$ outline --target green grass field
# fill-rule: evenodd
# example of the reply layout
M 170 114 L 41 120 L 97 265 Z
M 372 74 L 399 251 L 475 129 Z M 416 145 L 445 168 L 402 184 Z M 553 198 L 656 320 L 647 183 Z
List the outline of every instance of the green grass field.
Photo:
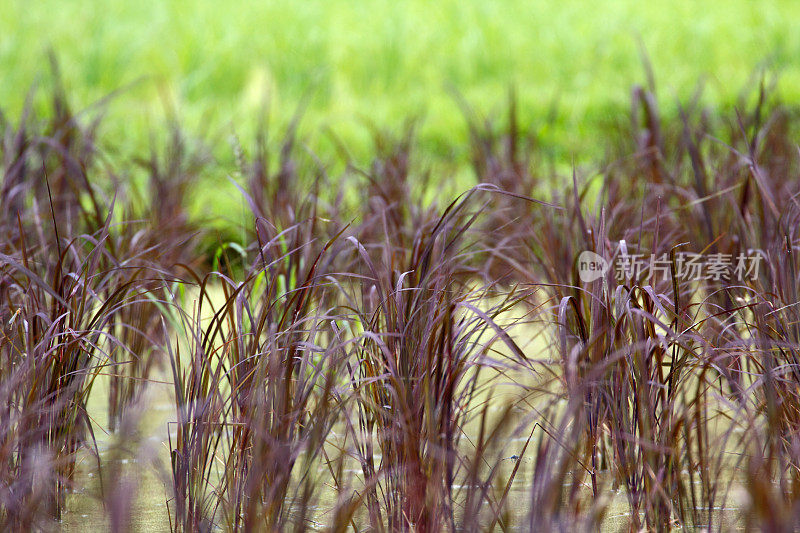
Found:
M 800 98 L 800 31 L 800 4 L 792 1 L 735 1 L 650 3 L 631 0 L 612 2 L 463 2 L 448 0 L 437 2 L 269 2 L 109 1 L 104 3 L 6 0 L 0 9 L 0 105 L 6 113 L 16 117 L 34 80 L 48 86 L 47 50 L 51 47 L 59 58 L 68 95 L 79 109 L 117 89 L 127 87 L 109 107 L 104 137 L 122 151 L 138 149 L 164 122 L 165 109 L 173 109 L 190 131 L 225 136 L 233 130 L 246 136 L 267 97 L 274 121 L 287 121 L 305 94 L 311 98 L 303 130 L 312 146 L 322 154 L 330 147 L 327 128 L 342 138 L 356 157 L 369 153 L 369 125 L 398 130 L 409 116 L 424 119 L 419 130 L 421 151 L 433 160 L 461 160 L 465 154 L 451 152 L 466 136 L 463 118 L 448 87 L 456 87 L 477 110 L 490 115 L 501 113 L 510 85 L 517 88 L 523 118 L 540 136 L 545 153 L 561 161 L 597 156 L 597 134 L 628 105 L 630 86 L 645 79 L 638 44 L 642 41 L 653 64 L 661 102 L 668 110 L 678 98 L 688 99 L 700 80 L 705 80 L 704 100 L 711 106 L 731 106 L 762 69 L 780 74 L 779 93 L 787 99 Z

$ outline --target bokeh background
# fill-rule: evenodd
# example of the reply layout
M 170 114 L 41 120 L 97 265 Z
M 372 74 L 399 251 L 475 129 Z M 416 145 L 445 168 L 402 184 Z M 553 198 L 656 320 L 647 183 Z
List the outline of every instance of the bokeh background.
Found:
M 730 108 L 766 73 L 769 80 L 778 75 L 777 90 L 783 99 L 800 100 L 800 2 L 785 0 L 755 2 L 750 0 L 643 2 L 639 0 L 599 1 L 346 1 L 109 1 L 3 0 L 0 4 L 0 106 L 12 117 L 18 114 L 32 85 L 46 88 L 51 81 L 46 54 L 51 49 L 59 60 L 66 91 L 76 108 L 86 108 L 115 91 L 122 89 L 108 105 L 103 137 L 120 150 L 135 153 L 171 115 L 191 131 L 216 135 L 251 132 L 266 101 L 273 121 L 286 123 L 305 96 L 309 102 L 302 126 L 308 142 L 323 154 L 330 149 L 330 131 L 344 141 L 355 156 L 370 153 L 370 126 L 399 130 L 407 118 L 419 119 L 420 153 L 431 160 L 458 161 L 466 156 L 466 127 L 452 90 L 458 91 L 475 109 L 490 116 L 503 112 L 510 86 L 516 88 L 522 120 L 538 134 L 542 151 L 561 161 L 596 158 L 604 128 L 624 118 L 633 84 L 646 82 L 643 50 L 652 64 L 662 109 L 670 113 L 678 100 L 687 101 L 702 83 L 704 105 Z M 46 105 L 46 90 L 37 94 L 37 105 Z

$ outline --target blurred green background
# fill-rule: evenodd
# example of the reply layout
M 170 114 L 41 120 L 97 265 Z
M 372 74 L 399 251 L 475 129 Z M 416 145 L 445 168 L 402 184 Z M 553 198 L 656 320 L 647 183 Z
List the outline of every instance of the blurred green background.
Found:
M 476 110 L 491 116 L 503 113 L 509 87 L 516 86 L 522 119 L 541 136 L 543 150 L 560 161 L 596 157 L 605 125 L 625 119 L 632 84 L 645 81 L 639 43 L 644 44 L 654 68 L 660 102 L 669 113 L 678 98 L 687 99 L 705 79 L 704 102 L 712 107 L 731 107 L 742 91 L 758 82 L 761 70 L 780 74 L 779 93 L 792 101 L 800 99 L 800 2 L 791 0 L 758 2 L 750 0 L 644 2 L 640 0 L 598 1 L 370 1 L 241 2 L 144 0 L 126 1 L 1 0 L 0 7 L 0 105 L 8 115 L 17 116 L 35 79 L 43 89 L 50 83 L 46 51 L 51 48 L 59 59 L 67 92 L 76 108 L 86 107 L 118 88 L 127 88 L 110 103 L 104 128 L 105 139 L 122 151 L 138 151 L 165 122 L 165 109 L 173 110 L 189 131 L 214 135 L 251 134 L 263 102 L 268 101 L 273 122 L 287 122 L 305 94 L 310 100 L 302 128 L 310 144 L 324 154 L 330 147 L 328 129 L 341 138 L 356 157 L 370 153 L 369 124 L 398 131 L 408 117 L 423 118 L 419 129 L 420 153 L 428 160 L 463 160 L 467 149 L 465 121 L 448 87 L 456 88 Z M 36 105 L 44 105 L 47 91 L 40 91 Z

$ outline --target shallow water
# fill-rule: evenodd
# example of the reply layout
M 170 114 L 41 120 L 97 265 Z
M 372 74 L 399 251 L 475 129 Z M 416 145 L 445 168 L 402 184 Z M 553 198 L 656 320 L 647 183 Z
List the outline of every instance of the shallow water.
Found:
M 133 442 L 121 442 L 118 437 L 97 430 L 98 446 L 103 462 L 106 479 L 115 465 L 119 467 L 119 471 L 135 486 L 135 495 L 129 510 L 133 531 L 170 531 L 167 509 L 168 490 L 165 482 L 168 478 L 168 422 L 175 419 L 169 384 L 151 384 L 147 393 L 146 402 L 147 407 L 142 416 L 138 436 Z M 81 457 L 76 479 L 79 490 L 69 495 L 61 526 L 63 531 L 104 531 L 113 529 L 103 509 L 101 483 L 96 459 L 87 453 Z M 522 461 L 514 483 L 509 494 L 509 508 L 513 510 L 513 523 L 508 525 L 510 530 L 526 530 L 525 522 L 530 506 L 530 483 L 533 463 L 528 457 L 516 458 L 527 439 L 526 435 L 507 439 L 506 458 L 503 462 L 504 475 L 508 475 L 517 460 Z M 614 531 L 629 529 L 630 510 L 624 490 L 612 490 L 607 473 L 601 472 L 599 476 L 601 486 L 606 488 L 607 507 L 603 530 Z M 321 530 L 327 513 L 335 504 L 335 492 L 323 483 L 319 492 L 317 505 L 312 509 L 313 527 Z M 725 529 L 735 529 L 736 500 L 741 500 L 740 491 L 734 493 L 727 502 L 716 502 L 719 507 L 730 515 Z M 96 403 L 89 407 L 95 410 L 95 420 L 102 420 L 104 406 Z M 360 478 L 361 471 L 354 461 L 350 469 L 355 478 Z M 587 485 L 583 487 L 587 502 L 591 501 L 591 488 Z M 319 471 L 321 481 L 326 481 L 327 471 Z M 363 515 L 356 518 L 358 522 L 366 522 Z M 103 393 L 94 395 L 103 399 Z
M 135 496 L 130 504 L 129 510 L 133 531 L 170 531 L 167 511 L 169 468 L 169 423 L 175 420 L 175 409 L 168 374 L 162 370 L 155 379 L 161 381 L 148 384 L 136 433 L 125 440 L 96 428 L 98 448 L 104 465 L 103 472 L 106 477 L 113 475 L 116 482 L 121 476 L 130 481 Z M 103 507 L 101 481 L 96 459 L 88 453 L 81 457 L 75 483 L 80 489 L 67 497 L 67 509 L 63 516 L 62 527 L 63 531 L 101 531 L 112 530 Z M 509 507 L 512 511 L 510 530 L 523 530 L 530 507 L 530 492 L 533 462 L 524 456 L 509 495 Z M 607 473 L 601 471 L 598 476 L 607 506 L 603 530 L 616 531 L 629 529 L 630 509 L 624 490 L 611 490 L 612 483 Z M 520 384 L 532 384 L 539 379 L 530 374 L 517 371 L 516 375 L 506 375 L 479 394 L 478 403 L 486 399 L 491 390 L 493 406 L 519 401 Z M 319 469 L 320 488 L 312 525 L 321 528 L 336 502 L 335 492 L 330 487 L 330 476 L 327 470 Z M 516 433 L 503 441 L 504 449 L 494 451 L 503 456 L 503 477 L 510 473 L 528 438 L 528 434 Z M 96 384 L 88 406 L 92 418 L 99 426 L 107 423 L 107 380 L 101 378 Z M 743 501 L 741 490 L 737 487 L 726 501 L 719 500 L 715 503 L 730 516 L 725 529 L 736 529 L 736 509 Z M 478 434 L 479 421 L 475 419 L 465 425 L 466 444 Z M 525 411 L 516 408 L 514 415 L 520 420 L 542 406 L 527 402 Z M 361 478 L 360 466 L 354 461 L 346 467 L 356 480 Z M 587 485 L 582 488 L 587 508 L 591 503 L 591 488 Z M 345 431 L 343 426 L 335 426 L 331 438 L 332 442 Z M 547 353 L 548 346 L 533 346 L 530 353 Z M 524 335 L 535 343 L 544 342 L 538 335 Z M 356 518 L 360 527 L 366 518 L 363 513 Z M 558 365 L 555 361 L 541 361 L 545 366 Z M 490 408 L 490 412 L 500 413 L 502 408 Z M 486 458 L 491 463 L 498 455 Z
M 167 422 L 174 419 L 174 406 L 168 384 L 149 384 L 144 403 L 146 407 L 141 417 L 139 434 L 133 442 L 122 442 L 114 436 L 96 429 L 97 444 L 103 463 L 103 471 L 111 470 L 115 462 L 124 477 L 130 480 L 135 495 L 130 505 L 131 530 L 151 532 L 170 531 L 166 502 L 169 496 L 166 483 L 169 454 L 167 439 Z M 78 490 L 67 497 L 67 508 L 62 518 L 62 530 L 67 532 L 98 531 L 110 531 L 111 527 L 103 507 L 101 482 L 108 485 L 120 478 L 101 480 L 96 458 L 84 453 L 80 459 L 76 476 Z M 90 403 L 89 408 L 95 420 L 104 423 L 107 419 L 107 410 L 104 404 Z M 104 393 L 92 395 L 105 401 Z

